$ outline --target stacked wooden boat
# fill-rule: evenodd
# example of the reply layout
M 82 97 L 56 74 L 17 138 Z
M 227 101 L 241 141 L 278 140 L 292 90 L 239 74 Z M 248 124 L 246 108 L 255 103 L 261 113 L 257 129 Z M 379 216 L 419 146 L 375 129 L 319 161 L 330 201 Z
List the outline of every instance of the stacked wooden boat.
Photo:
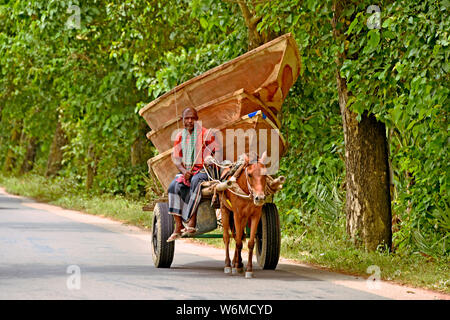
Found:
M 176 87 L 150 103 L 138 112 L 152 129 L 147 135 L 159 152 L 158 156 L 151 158 L 148 162 L 150 175 L 157 178 L 165 191 L 178 171 L 171 159 L 173 143 L 177 130 L 183 129 L 181 113 L 188 106 L 196 109 L 202 126 L 222 133 L 224 158 L 234 162 L 242 152 L 256 151 L 260 156 L 265 150 L 270 158 L 275 146 L 280 157 L 286 149 L 286 143 L 279 131 L 280 123 L 278 115 L 289 90 L 300 74 L 301 62 L 297 45 L 291 34 L 286 34 L 204 73 Z M 244 132 L 256 132 L 256 137 L 247 137 L 244 146 L 236 142 L 236 136 L 229 133 L 240 129 Z M 263 139 L 267 143 L 257 143 Z M 258 150 L 252 150 L 254 145 Z

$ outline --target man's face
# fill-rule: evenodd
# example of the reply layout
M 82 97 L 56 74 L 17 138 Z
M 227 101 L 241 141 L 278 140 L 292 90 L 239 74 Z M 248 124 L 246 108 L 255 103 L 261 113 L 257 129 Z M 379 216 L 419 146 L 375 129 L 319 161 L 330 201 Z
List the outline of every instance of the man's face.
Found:
M 189 109 L 185 111 L 183 118 L 183 122 L 184 126 L 187 130 L 191 132 L 194 128 L 194 122 L 199 119 L 197 117 L 192 110 Z

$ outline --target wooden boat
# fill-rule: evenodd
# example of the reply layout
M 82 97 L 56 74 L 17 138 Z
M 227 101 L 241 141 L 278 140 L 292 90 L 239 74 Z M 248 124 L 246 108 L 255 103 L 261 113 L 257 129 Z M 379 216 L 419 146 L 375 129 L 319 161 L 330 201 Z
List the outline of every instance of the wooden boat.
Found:
M 139 113 L 146 121 L 152 130 L 157 131 L 166 123 L 172 119 L 180 117 L 183 109 L 187 107 L 196 107 L 242 88 L 247 92 L 258 98 L 275 113 L 279 111 L 289 90 L 300 74 L 301 62 L 298 47 L 292 35 L 288 33 L 202 74 L 179 85 L 140 109 Z
M 228 123 L 232 123 L 238 120 L 242 117 L 255 111 L 261 110 L 279 129 L 280 123 L 276 116 L 268 108 L 264 106 L 260 100 L 246 93 L 243 88 L 239 90 L 204 104 L 196 108 L 200 120 L 203 127 L 210 128 L 218 128 Z M 184 126 L 181 117 L 172 119 L 166 123 L 157 131 L 152 131 L 147 134 L 147 138 L 150 139 L 159 152 L 163 152 L 171 148 L 176 134 L 178 130 L 182 130 Z
M 267 166 L 275 169 L 279 160 L 286 150 L 286 143 L 276 125 L 260 111 L 256 111 L 236 121 L 224 125 L 216 129 L 216 133 L 219 132 L 222 134 L 223 148 L 223 158 L 235 162 L 242 153 L 251 151 L 255 151 L 261 156 L 264 151 L 266 151 L 270 160 Z M 167 191 L 168 187 L 178 171 L 172 160 L 172 154 L 173 148 L 172 148 L 148 160 L 148 164 L 150 173 L 155 175 L 161 184 L 163 189 Z

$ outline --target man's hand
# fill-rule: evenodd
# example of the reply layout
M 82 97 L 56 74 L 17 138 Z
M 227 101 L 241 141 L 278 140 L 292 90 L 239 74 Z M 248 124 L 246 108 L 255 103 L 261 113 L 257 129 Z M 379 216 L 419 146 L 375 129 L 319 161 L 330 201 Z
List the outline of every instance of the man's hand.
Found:
M 186 181 L 189 181 L 192 176 L 192 172 L 191 171 L 187 171 L 184 173 L 184 177 Z

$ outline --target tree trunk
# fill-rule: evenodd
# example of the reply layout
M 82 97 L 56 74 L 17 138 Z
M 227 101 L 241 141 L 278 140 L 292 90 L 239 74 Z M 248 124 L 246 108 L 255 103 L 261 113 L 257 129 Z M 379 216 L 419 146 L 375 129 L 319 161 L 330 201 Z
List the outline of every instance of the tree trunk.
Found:
M 56 175 L 62 167 L 63 152 L 62 147 L 67 144 L 67 139 L 59 121 L 58 122 L 56 128 L 49 155 L 47 165 L 46 175 L 47 177 Z
M 390 250 L 392 242 L 391 219 L 391 207 L 388 158 L 385 125 L 375 119 L 374 115 L 363 114 L 361 122 L 356 121 L 356 115 L 346 108 L 343 112 L 343 124 L 347 133 L 345 138 L 346 168 L 346 202 L 347 232 L 355 242 L 360 242 L 369 250 L 376 250 L 379 245 L 385 245 Z
M 22 163 L 21 170 L 20 168 L 20 173 L 21 175 L 26 173 L 32 170 L 33 168 L 37 150 L 38 143 L 37 145 L 37 139 L 34 137 L 29 138 L 31 139 L 27 139 L 27 147 L 25 157 Z
M 345 79 L 341 77 L 339 71 L 345 58 L 345 51 L 336 58 L 337 67 L 336 74 L 340 109 L 343 122 L 345 145 L 346 189 L 346 227 L 348 233 L 355 243 L 364 245 L 367 250 L 376 250 L 379 245 L 383 245 L 390 249 L 392 241 L 391 218 L 390 181 L 388 155 L 388 149 L 385 125 L 377 120 L 374 116 L 366 112 L 360 116 L 362 121 L 358 122 L 356 113 L 350 111 L 347 106 L 349 95 Z M 336 1 L 333 8 L 334 12 L 332 24 L 334 37 L 339 41 L 345 41 L 343 30 L 338 29 L 338 23 L 341 13 L 345 8 L 345 1 Z
M 146 164 L 146 162 L 150 156 L 150 147 L 150 143 L 146 137 L 146 133 L 148 129 L 147 125 L 144 121 L 140 121 L 138 135 L 134 141 L 131 147 L 130 153 L 131 159 L 131 165 L 134 166 L 142 164 Z
M 3 172 L 5 173 L 9 173 L 10 172 L 14 169 L 16 161 L 16 154 L 15 154 L 13 149 L 11 147 L 7 152 L 3 168 Z M 11 137 L 10 141 L 12 146 L 14 146 L 19 145 L 22 127 L 21 123 L 17 124 L 19 125 L 14 126 L 11 133 Z
M 88 162 L 87 167 L 86 188 L 88 191 L 92 188 L 97 169 L 97 160 L 95 151 L 94 146 L 95 145 L 91 144 L 88 149 L 87 160 Z

